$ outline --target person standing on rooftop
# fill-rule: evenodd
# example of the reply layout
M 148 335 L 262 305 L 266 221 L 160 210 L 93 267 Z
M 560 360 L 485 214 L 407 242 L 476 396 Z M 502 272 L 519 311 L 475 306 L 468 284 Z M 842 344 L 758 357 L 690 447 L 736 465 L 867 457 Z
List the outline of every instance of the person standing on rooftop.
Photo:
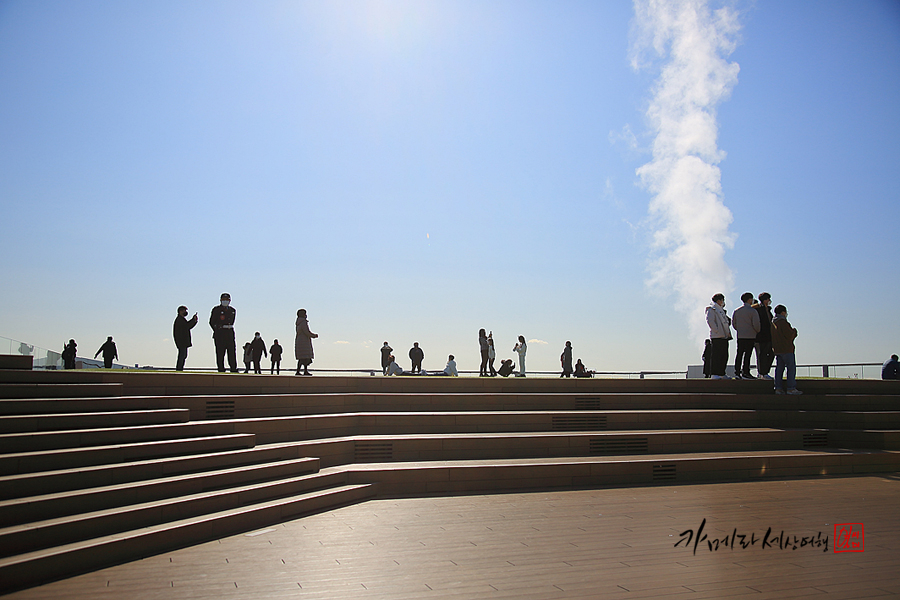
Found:
M 270 374 L 280 374 L 280 364 L 282 359 L 283 347 L 279 344 L 278 339 L 275 339 L 273 344 L 269 350 L 269 354 L 271 362 Z
M 213 331 L 213 338 L 215 343 L 217 366 L 218 372 L 225 372 L 225 356 L 227 352 L 229 368 L 232 373 L 237 373 L 236 346 L 234 328 L 234 324 L 236 317 L 236 310 L 230 306 L 231 297 L 227 292 L 220 295 L 220 304 L 214 307 L 211 312 L 209 323 Z
M 297 360 L 297 369 L 295 375 L 301 375 L 300 371 L 301 365 L 303 368 L 302 376 L 310 376 L 308 368 L 314 358 L 312 339 L 319 338 L 318 334 L 311 332 L 308 325 L 307 312 L 304 308 L 297 311 L 297 318 L 295 324 L 296 333 L 295 342 L 295 357 Z
M 779 305 L 774 308 L 775 316 L 773 321 L 772 334 L 773 347 L 776 358 L 775 393 L 798 395 L 803 393 L 796 388 L 796 369 L 795 346 L 794 341 L 798 334 L 797 330 L 791 326 L 787 319 L 788 314 L 785 305 Z M 784 370 L 787 369 L 787 381 L 783 381 Z M 786 382 L 787 390 L 783 389 Z
M 516 344 L 513 349 L 513 351 L 517 352 L 519 357 L 519 373 L 516 374 L 517 377 L 526 377 L 525 358 L 527 350 L 527 345 L 524 336 L 520 335 Z
M 419 342 L 414 342 L 413 347 L 410 349 L 408 354 L 411 361 L 411 373 L 421 373 L 422 369 L 422 362 L 424 358 L 424 352 L 419 346 Z
M 731 320 L 725 311 L 725 298 L 723 294 L 717 293 L 712 298 L 712 302 L 706 309 L 706 318 L 710 331 L 711 348 L 710 371 L 712 379 L 729 379 L 725 373 L 728 360 L 728 341 L 732 339 L 731 328 Z
M 191 334 L 191 330 L 198 322 L 198 317 L 196 311 L 190 321 L 186 317 L 188 313 L 188 308 L 182 305 L 178 307 L 176 319 L 173 324 L 173 339 L 178 350 L 178 354 L 176 362 L 176 371 L 183 371 L 186 359 L 188 355 L 188 350 L 192 345 Z
M 489 376 L 488 366 L 489 358 L 489 344 L 485 328 L 479 330 L 478 337 L 481 359 L 479 374 L 480 377 L 485 377 Z
M 759 295 L 759 303 L 753 306 L 757 310 L 760 320 L 760 330 L 756 338 L 755 347 L 757 355 L 757 364 L 758 374 L 760 378 L 768 380 L 773 380 L 769 373 L 775 356 L 772 348 L 771 325 L 773 318 L 771 307 L 771 296 L 768 292 L 764 292 Z
M 566 378 L 570 377 L 573 371 L 573 366 L 572 362 L 573 358 L 572 352 L 573 352 L 571 341 L 566 341 L 564 350 L 561 355 L 561 360 L 562 372 L 559 378 L 566 377 Z
M 95 358 L 102 353 L 104 362 L 104 368 L 110 369 L 114 359 L 118 359 L 116 344 L 114 342 L 112 336 L 108 336 L 107 340 L 98 350 L 95 354 Z
M 752 293 L 746 292 L 741 297 L 743 305 L 733 312 L 732 320 L 733 326 L 737 333 L 737 348 L 734 368 L 736 379 L 755 379 L 750 372 L 750 362 L 755 344 L 757 335 L 761 329 L 759 313 L 752 306 L 753 297 Z
M 385 341 L 381 349 L 381 364 L 384 376 L 387 374 L 387 369 L 391 362 L 390 358 L 393 350 L 389 345 L 387 341 Z

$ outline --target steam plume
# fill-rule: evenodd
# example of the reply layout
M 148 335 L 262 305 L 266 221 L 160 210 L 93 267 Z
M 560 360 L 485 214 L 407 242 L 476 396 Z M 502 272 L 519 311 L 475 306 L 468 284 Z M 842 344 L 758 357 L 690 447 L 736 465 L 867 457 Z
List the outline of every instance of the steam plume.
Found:
M 717 148 L 716 106 L 726 98 L 737 81 L 738 64 L 726 60 L 735 47 L 739 25 L 736 12 L 728 8 L 711 10 L 706 0 L 635 0 L 637 42 L 633 49 L 632 66 L 640 68 L 641 55 L 651 48 L 662 60 L 661 72 L 655 83 L 647 115 L 655 135 L 652 147 L 652 160 L 636 170 L 640 180 L 652 195 L 649 211 L 654 226 L 653 247 L 658 254 L 652 262 L 648 283 L 652 289 L 677 295 L 676 308 L 686 316 L 693 337 L 699 341 L 707 336 L 703 310 L 715 292 L 729 293 L 733 287 L 733 274 L 724 259 L 725 251 L 733 247 L 736 236 L 728 230 L 733 216 L 722 200 L 719 164 L 725 154 Z

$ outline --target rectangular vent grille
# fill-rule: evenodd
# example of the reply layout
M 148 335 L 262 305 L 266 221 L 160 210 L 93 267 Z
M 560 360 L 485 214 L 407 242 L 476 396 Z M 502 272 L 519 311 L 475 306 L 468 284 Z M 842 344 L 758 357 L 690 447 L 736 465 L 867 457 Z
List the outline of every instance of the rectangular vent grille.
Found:
M 206 402 L 206 419 L 219 419 L 234 418 L 235 412 L 235 400 L 210 400 Z
M 812 447 L 828 447 L 828 432 L 812 432 L 803 434 L 803 448 Z
M 603 409 L 603 398 L 599 397 L 581 397 L 575 399 L 575 405 L 577 410 L 599 410 Z
M 653 481 L 673 481 L 677 479 L 676 464 L 661 464 L 657 465 L 653 465 Z
M 610 439 L 594 438 L 590 440 L 589 445 L 590 455 L 617 454 L 642 453 L 648 452 L 648 438 L 644 437 L 642 438 L 628 438 Z
M 393 454 L 393 446 L 391 442 L 355 442 L 355 462 L 373 462 L 388 461 L 392 460 Z
M 552 417 L 552 430 L 557 431 L 582 431 L 607 430 L 607 415 L 558 415 Z

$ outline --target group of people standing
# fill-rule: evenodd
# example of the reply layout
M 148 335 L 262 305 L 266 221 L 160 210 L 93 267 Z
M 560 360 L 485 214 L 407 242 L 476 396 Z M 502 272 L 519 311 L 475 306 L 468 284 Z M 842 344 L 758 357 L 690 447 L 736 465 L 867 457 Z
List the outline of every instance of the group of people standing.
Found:
M 210 315 L 209 324 L 212 330 L 216 350 L 217 370 L 224 373 L 226 355 L 230 372 L 237 373 L 236 348 L 234 329 L 236 310 L 230 305 L 231 297 L 227 292 L 220 295 L 220 303 L 213 308 Z M 310 331 L 306 309 L 298 309 L 295 325 L 295 357 L 297 361 L 296 375 L 310 375 L 308 368 L 314 357 L 312 342 L 319 335 Z M 256 331 L 253 342 L 248 342 L 243 346 L 244 354 L 245 372 L 249 372 L 251 363 L 256 374 L 262 373 L 260 362 L 264 355 L 269 356 L 271 360 L 270 373 L 279 373 L 283 350 L 277 339 L 268 351 L 260 333 Z M 178 351 L 176 370 L 183 371 L 188 354 L 188 349 L 192 346 L 191 329 L 199 322 L 196 312 L 191 319 L 187 319 L 188 310 L 186 306 L 179 306 L 173 328 L 173 338 Z
M 102 354 L 104 363 L 104 368 L 111 369 L 113 364 L 113 360 L 118 360 L 117 348 L 112 336 L 108 336 L 107 340 L 101 346 L 93 357 L 96 359 L 98 355 Z M 76 369 L 77 342 L 73 339 L 70 339 L 64 346 L 61 354 L 64 369 Z
M 771 294 L 763 292 L 756 301 L 752 293 L 747 292 L 741 296 L 742 304 L 729 318 L 725 309 L 725 296 L 720 293 L 713 295 L 711 304 L 706 308 L 706 319 L 711 333 L 704 354 L 704 374 L 713 379 L 729 379 L 725 372 L 728 359 L 728 345 L 733 336 L 731 332 L 732 328 L 737 332 L 737 348 L 734 369 L 736 379 L 757 379 L 750 372 L 750 362 L 754 348 L 757 356 L 757 368 L 759 379 L 774 380 L 770 374 L 773 358 L 777 365 L 774 383 L 776 393 L 798 395 L 803 393 L 796 388 L 796 362 L 794 341 L 799 333 L 787 320 L 787 309 L 783 304 L 771 309 Z

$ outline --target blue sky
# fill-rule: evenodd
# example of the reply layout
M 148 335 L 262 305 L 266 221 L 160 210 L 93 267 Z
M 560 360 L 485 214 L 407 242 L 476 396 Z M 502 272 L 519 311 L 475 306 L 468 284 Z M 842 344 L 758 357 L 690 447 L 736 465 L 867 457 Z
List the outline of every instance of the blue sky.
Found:
M 734 242 L 722 255 L 731 276 L 687 294 L 677 281 L 651 286 L 662 250 L 653 241 L 660 225 L 649 209 L 654 193 L 636 171 L 652 160 L 657 129 L 648 113 L 668 59 L 643 46 L 634 7 L 630 2 L 523 1 L 191 2 L 0 2 L 0 281 L 0 335 L 54 349 L 73 336 L 86 356 L 112 334 L 124 364 L 174 365 L 171 323 L 180 303 L 201 316 L 187 367 L 215 365 L 207 318 L 222 291 L 232 294 L 239 343 L 257 331 L 290 347 L 296 308 L 308 309 L 318 368 L 376 367 L 384 339 L 404 356 L 414 340 L 425 349 L 425 369 L 439 369 L 453 352 L 462 370 L 478 368 L 477 329 L 492 329 L 502 358 L 520 333 L 530 340 L 529 368 L 553 371 L 566 339 L 589 367 L 601 370 L 682 369 L 699 361 L 696 325 L 713 285 L 728 296 L 728 310 L 737 308 L 739 293 L 770 291 L 798 329 L 797 355 L 799 363 L 881 361 L 900 349 L 897 212 L 900 180 L 900 2 L 738 2 L 730 6 L 737 26 L 721 61 L 739 66 L 735 82 L 706 112 L 716 120 L 720 200 L 733 219 L 724 225 Z

